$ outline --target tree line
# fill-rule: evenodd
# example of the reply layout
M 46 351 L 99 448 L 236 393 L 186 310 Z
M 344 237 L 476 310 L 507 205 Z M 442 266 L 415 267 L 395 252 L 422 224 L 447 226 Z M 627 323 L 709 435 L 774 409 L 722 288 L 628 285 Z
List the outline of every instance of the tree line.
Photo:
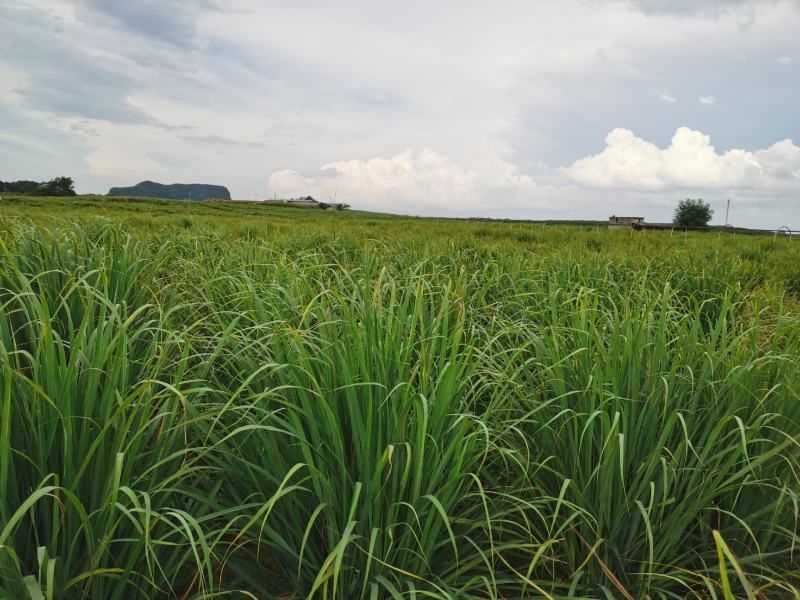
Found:
M 0 181 L 0 192 L 40 196 L 75 196 L 74 183 L 72 177 L 57 177 L 45 182 L 40 182 L 24 180 L 9 182 Z

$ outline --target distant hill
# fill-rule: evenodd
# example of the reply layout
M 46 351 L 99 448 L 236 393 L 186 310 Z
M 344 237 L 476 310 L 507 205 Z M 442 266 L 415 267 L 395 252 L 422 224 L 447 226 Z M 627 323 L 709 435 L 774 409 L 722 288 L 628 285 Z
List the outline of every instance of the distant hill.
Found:
M 229 190 L 223 186 L 203 184 L 173 184 L 167 185 L 149 181 L 143 181 L 134 186 L 126 187 L 112 187 L 107 195 L 112 196 L 177 199 L 186 199 L 196 201 L 210 199 L 231 199 Z

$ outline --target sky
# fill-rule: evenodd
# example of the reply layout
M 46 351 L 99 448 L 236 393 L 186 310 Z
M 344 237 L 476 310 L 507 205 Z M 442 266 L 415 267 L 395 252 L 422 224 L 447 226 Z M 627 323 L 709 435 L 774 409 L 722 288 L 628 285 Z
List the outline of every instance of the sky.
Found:
M 604 219 L 613 214 L 667 222 L 681 198 L 704 198 L 716 209 L 714 223 L 724 223 L 726 200 L 731 199 L 730 223 L 743 226 L 800 228 L 800 0 L 599 0 L 407 1 L 125 0 L 1 0 L 0 17 L 0 181 L 73 176 L 79 193 L 100 193 L 144 180 L 226 185 L 236 199 L 306 196 L 349 203 L 355 208 L 405 214 L 536 219 Z

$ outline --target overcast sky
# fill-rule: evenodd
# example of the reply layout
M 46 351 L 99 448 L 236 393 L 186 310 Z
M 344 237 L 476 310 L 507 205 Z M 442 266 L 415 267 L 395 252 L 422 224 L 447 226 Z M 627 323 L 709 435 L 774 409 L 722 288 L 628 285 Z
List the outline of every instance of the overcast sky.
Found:
M 238 199 L 307 195 L 347 202 L 358 208 L 410 214 L 538 218 L 605 218 L 611 214 L 644 216 L 651 221 L 668 220 L 678 199 L 702 196 L 717 208 L 715 222 L 723 222 L 725 199 L 732 198 L 731 222 L 739 225 L 800 227 L 800 0 L 604 0 L 337 2 L 237 0 L 1 0 L 0 15 L 0 180 L 47 179 L 60 175 L 73 175 L 79 192 L 107 193 L 109 187 L 142 181 L 222 184 Z

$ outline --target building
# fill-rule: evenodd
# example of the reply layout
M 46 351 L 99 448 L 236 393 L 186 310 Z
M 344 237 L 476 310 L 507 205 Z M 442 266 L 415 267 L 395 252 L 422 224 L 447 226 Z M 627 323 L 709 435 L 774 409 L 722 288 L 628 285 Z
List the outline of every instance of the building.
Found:
M 310 196 L 305 197 L 287 200 L 286 203 L 289 204 L 301 206 L 318 206 L 319 202 Z
M 613 215 L 609 219 L 608 225 L 610 229 L 628 229 L 638 225 L 644 225 L 644 217 L 620 217 Z

